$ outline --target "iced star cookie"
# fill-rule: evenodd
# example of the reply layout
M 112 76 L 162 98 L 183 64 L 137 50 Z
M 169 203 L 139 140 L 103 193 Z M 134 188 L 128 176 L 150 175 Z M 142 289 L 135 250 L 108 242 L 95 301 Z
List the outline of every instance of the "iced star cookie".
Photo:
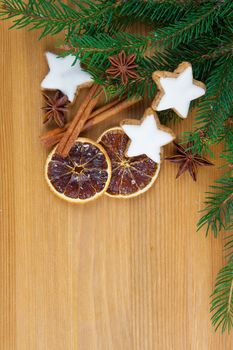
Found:
M 182 62 L 174 72 L 160 71 L 155 71 L 152 75 L 153 79 L 157 85 L 159 90 L 152 104 L 152 108 L 157 111 L 161 111 L 169 109 L 173 109 L 178 116 L 182 118 L 187 118 L 191 101 L 196 99 L 204 95 L 206 90 L 205 85 L 201 82 L 193 79 L 193 75 L 192 68 L 191 64 L 187 62 Z
M 46 56 L 47 60 L 50 71 L 46 76 L 41 83 L 41 88 L 47 90 L 59 90 L 68 97 L 69 101 L 73 104 L 76 94 L 81 87 L 85 87 L 89 86 L 93 84 L 93 80 L 90 74 L 86 72 L 81 68 L 79 59 L 74 63 L 74 56 L 70 55 L 64 57 L 58 57 L 57 55 L 47 51 Z
M 122 128 L 128 137 L 129 137 L 130 141 L 125 154 L 129 157 L 133 157 L 141 155 L 145 155 L 155 162 L 159 164 L 161 160 L 161 150 L 163 146 L 171 142 L 176 138 L 172 130 L 160 124 L 157 114 L 149 107 L 145 112 L 143 118 L 140 120 L 126 120 L 121 123 Z

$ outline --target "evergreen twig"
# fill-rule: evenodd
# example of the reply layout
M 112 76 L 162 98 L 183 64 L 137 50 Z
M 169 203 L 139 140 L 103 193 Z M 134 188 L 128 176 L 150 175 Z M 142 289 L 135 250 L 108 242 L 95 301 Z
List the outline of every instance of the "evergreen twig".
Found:
M 211 228 L 216 238 L 222 229 L 225 230 L 232 221 L 233 219 L 233 177 L 228 177 L 224 176 L 216 181 L 216 185 L 210 186 L 214 192 L 207 192 L 206 203 L 205 201 L 206 207 L 204 211 L 205 213 L 198 223 L 198 229 L 202 228 L 205 225 L 207 225 L 206 236 Z
M 213 312 L 211 319 L 216 331 L 220 326 L 223 332 L 226 330 L 230 331 L 233 327 L 233 254 L 229 259 L 226 264 L 219 272 L 217 276 L 215 287 L 214 291 L 212 295 L 211 307 L 210 311 Z

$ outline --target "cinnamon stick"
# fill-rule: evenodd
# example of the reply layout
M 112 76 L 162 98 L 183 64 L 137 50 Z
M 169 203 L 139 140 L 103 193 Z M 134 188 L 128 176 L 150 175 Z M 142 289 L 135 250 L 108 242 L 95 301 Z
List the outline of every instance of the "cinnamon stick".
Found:
M 89 118 L 81 130 L 84 131 L 95 125 L 96 125 L 116 114 L 124 110 L 138 102 L 143 99 L 140 97 L 138 98 L 134 97 L 128 100 L 124 99 L 123 101 L 115 100 L 98 109 L 90 114 Z M 48 149 L 57 144 L 62 138 L 70 125 L 70 123 L 67 123 L 64 128 L 56 128 L 47 132 L 43 135 L 40 138 L 41 143 Z
M 43 144 L 47 139 L 52 138 L 60 134 L 65 134 L 63 133 L 67 130 L 71 123 L 69 122 L 62 128 L 56 128 L 48 131 L 43 135 L 40 138 Z M 90 114 L 87 120 L 91 119 L 100 114 L 119 104 L 119 99 L 116 99 L 108 103 L 102 107 L 98 108 L 93 112 Z
M 66 157 L 78 136 L 91 112 L 97 103 L 100 96 L 100 92 L 102 88 L 102 87 L 96 84 L 94 84 L 89 91 L 73 120 L 64 134 L 56 150 L 56 153 L 60 155 Z
M 93 118 L 101 113 L 102 113 L 117 105 L 120 101 L 119 102 L 119 98 L 116 99 L 105 105 L 97 109 L 93 112 L 91 114 L 89 118 L 87 119 L 91 119 Z M 122 98 L 125 99 L 125 96 Z
M 60 134 L 65 134 L 63 133 L 67 130 L 71 123 L 70 122 L 66 124 L 65 125 L 63 128 L 57 127 L 48 131 L 43 135 L 39 138 L 42 140 L 43 139 L 47 139 L 51 137 L 53 137 Z
M 124 100 L 115 106 L 107 110 L 102 113 L 100 113 L 93 118 L 89 119 L 84 126 L 82 130 L 83 132 L 91 127 L 96 125 L 116 114 L 127 108 L 128 108 L 138 102 L 143 98 L 139 97 L 133 97 L 133 98 Z
M 41 136 L 40 140 L 42 144 L 43 144 L 46 149 L 50 149 L 51 148 L 55 145 L 59 143 L 62 138 L 63 137 L 66 130 L 58 134 L 52 135 L 48 137 L 47 134 Z
M 48 149 L 50 148 L 59 142 L 62 138 L 66 130 L 67 130 L 71 123 L 69 122 L 62 128 L 57 127 L 57 128 L 48 131 L 43 135 L 40 138 L 41 143 Z M 88 120 L 93 118 L 103 112 L 110 109 L 112 107 L 119 103 L 119 99 L 117 99 L 107 104 L 102 107 L 98 108 L 93 112 L 92 112 L 88 118 Z
M 57 127 L 57 128 L 47 131 L 45 134 L 40 137 L 41 142 L 43 143 L 46 148 L 49 148 L 59 142 L 63 136 L 65 131 L 67 130 L 71 123 L 69 122 L 62 128 Z M 102 107 L 98 108 L 93 112 L 89 115 L 88 120 L 91 119 L 108 110 L 119 103 L 119 99 L 116 99 L 107 104 Z

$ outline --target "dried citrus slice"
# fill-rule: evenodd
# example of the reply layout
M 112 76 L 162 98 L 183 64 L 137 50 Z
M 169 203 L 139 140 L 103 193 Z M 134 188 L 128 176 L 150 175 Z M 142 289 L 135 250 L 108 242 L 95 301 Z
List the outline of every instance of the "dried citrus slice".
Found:
M 158 176 L 160 165 L 156 163 L 146 156 L 144 155 L 133 157 L 128 157 L 124 155 L 127 148 L 129 140 L 128 136 L 124 132 L 122 128 L 116 127 L 117 128 L 112 128 L 104 132 L 101 136 L 98 141 L 106 150 L 111 161 L 112 171 L 111 180 L 106 193 L 110 196 L 118 198 L 128 198 L 137 196 L 146 191 L 150 188 Z
M 111 176 L 111 165 L 110 160 L 106 152 L 102 146 L 91 140 L 84 138 L 78 138 L 74 145 L 71 149 L 68 156 L 64 158 L 55 153 L 56 147 L 49 155 L 46 163 L 45 172 L 46 179 L 52 191 L 59 197 L 69 202 L 76 203 L 83 203 L 95 199 L 105 192 L 109 184 Z

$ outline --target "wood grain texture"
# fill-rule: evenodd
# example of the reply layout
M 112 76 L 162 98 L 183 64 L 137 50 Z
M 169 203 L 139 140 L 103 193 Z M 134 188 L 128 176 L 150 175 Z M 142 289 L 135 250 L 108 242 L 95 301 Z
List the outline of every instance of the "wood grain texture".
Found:
M 37 43 L 37 34 L 24 31 L 7 31 L 9 23 L 0 23 L 0 43 L 1 47 L 0 64 L 1 103 L 0 146 L 1 159 L 0 256 L 0 350 L 212 350 L 229 349 L 233 347 L 232 336 L 215 334 L 210 324 L 209 301 L 216 273 L 223 263 L 221 239 L 205 238 L 204 232 L 196 233 L 196 224 L 207 187 L 221 174 L 217 168 L 201 169 L 196 184 L 186 175 L 175 181 L 176 167 L 169 163 L 163 164 L 159 178 L 151 190 L 141 197 L 125 201 L 115 200 L 104 196 L 96 202 L 82 206 L 73 206 L 62 202 L 50 192 L 45 182 L 43 173 L 47 152 L 40 146 L 39 137 L 43 128 L 40 108 L 42 101 L 39 84 L 47 69 L 43 54 L 44 50 L 53 48 L 55 39 L 47 39 Z M 142 104 L 93 129 L 88 135 L 97 138 L 106 127 L 117 125 L 120 120 L 126 117 L 140 117 L 147 106 Z M 192 127 L 192 119 L 178 123 L 174 130 L 177 134 Z M 171 148 L 167 147 L 165 151 L 168 155 Z

